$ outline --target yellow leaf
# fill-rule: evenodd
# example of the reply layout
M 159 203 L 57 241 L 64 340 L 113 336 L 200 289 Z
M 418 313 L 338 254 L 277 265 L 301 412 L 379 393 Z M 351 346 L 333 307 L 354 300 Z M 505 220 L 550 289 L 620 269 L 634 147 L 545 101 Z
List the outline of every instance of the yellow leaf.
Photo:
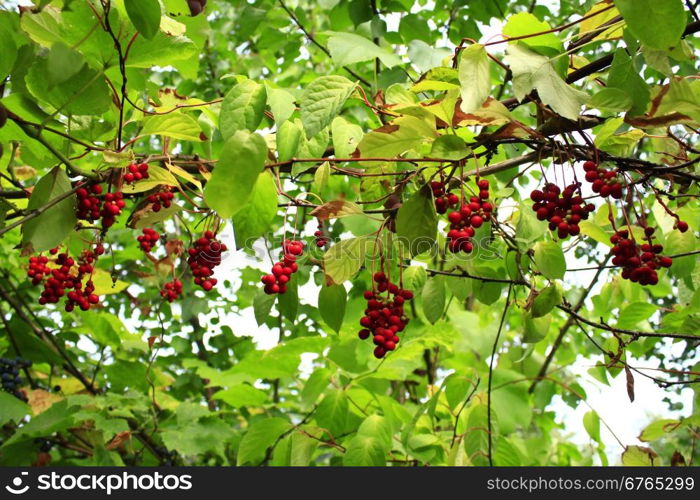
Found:
M 620 15 L 618 9 L 614 7 L 599 14 L 584 20 L 579 25 L 579 35 L 584 35 L 592 31 L 616 17 Z M 594 38 L 594 40 L 604 40 L 622 37 L 623 31 L 622 26 L 618 25 L 604 31 Z M 607 7 L 610 7 L 610 2 L 603 1 L 594 5 L 583 17 L 587 17 Z
M 129 284 L 123 281 L 118 280 L 114 283 L 110 273 L 101 269 L 96 268 L 92 274 L 91 278 L 95 288 L 94 293 L 97 295 L 105 295 L 118 293 L 127 288 Z M 88 277 L 84 279 L 87 281 Z
M 170 163 L 166 163 L 166 167 L 170 170 L 170 172 L 182 178 L 196 186 L 201 190 L 202 188 L 201 182 L 188 172 L 180 167 Z
M 135 193 L 147 191 L 161 185 L 174 186 L 178 186 L 179 183 L 175 177 L 167 170 L 163 168 L 152 165 L 148 169 L 149 178 L 138 181 L 131 185 L 123 185 L 123 193 Z

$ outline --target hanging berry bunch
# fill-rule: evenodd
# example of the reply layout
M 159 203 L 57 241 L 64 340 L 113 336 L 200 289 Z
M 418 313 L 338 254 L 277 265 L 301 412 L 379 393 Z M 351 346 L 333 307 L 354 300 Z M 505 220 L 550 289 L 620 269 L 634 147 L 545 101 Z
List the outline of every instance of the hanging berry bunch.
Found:
M 583 168 L 586 173 L 585 176 L 586 181 L 592 183 L 592 190 L 604 198 L 610 196 L 615 199 L 621 199 L 623 195 L 623 184 L 624 180 L 619 170 L 610 170 L 602 167 L 592 161 L 587 161 L 583 164 Z
M 0 378 L 2 389 L 3 390 L 24 401 L 27 400 L 24 394 L 19 389 L 19 388 L 23 381 L 19 374 L 20 369 L 31 367 L 32 362 L 18 357 L 14 359 L 0 358 Z
M 127 166 L 127 171 L 124 175 L 124 182 L 129 185 L 134 183 L 140 180 L 149 178 L 148 169 L 148 164 L 144 163 L 139 164 L 131 164 Z
M 471 239 L 475 234 L 475 230 L 482 226 L 484 222 L 489 219 L 493 210 L 493 205 L 488 201 L 489 195 L 489 181 L 485 179 L 477 179 L 477 186 L 479 189 L 479 195 L 470 197 L 469 203 L 463 203 L 458 211 L 453 211 L 448 214 L 448 219 L 450 223 L 450 227 L 447 235 L 449 250 L 454 253 L 462 252 L 469 253 L 473 251 L 473 244 Z
M 182 295 L 183 289 L 183 285 L 181 281 L 177 279 L 172 280 L 174 281 L 166 282 L 163 287 L 160 291 L 160 295 L 164 298 L 169 302 L 172 302 L 176 300 Z
M 322 220 L 318 218 L 318 225 L 317 229 L 314 233 L 315 243 L 318 248 L 322 248 L 326 246 L 329 242 L 328 238 L 324 235 L 324 225 Z
M 159 212 L 162 208 L 166 208 L 166 209 L 170 207 L 174 198 L 174 194 L 168 189 L 157 193 L 151 194 L 147 197 L 147 201 L 151 204 L 151 209 L 155 212 Z
M 117 216 L 121 214 L 121 210 L 125 207 L 125 203 L 123 199 L 123 192 L 116 192 L 114 193 L 107 193 L 104 197 L 104 202 L 102 210 L 102 227 L 106 230 L 114 224 Z
M 199 285 L 205 291 L 210 291 L 217 283 L 217 279 L 212 277 L 214 272 L 213 269 L 221 263 L 221 253 L 227 250 L 227 246 L 217 240 L 214 232 L 207 230 L 195 243 L 193 247 L 188 250 L 189 255 L 188 264 L 194 277 L 195 284 Z
M 436 211 L 439 214 L 445 214 L 449 207 L 457 206 L 460 197 L 453 193 L 446 193 L 446 187 L 444 183 L 440 181 L 432 181 L 430 184 L 433 194 Z
M 400 340 L 398 334 L 404 330 L 409 320 L 404 313 L 404 307 L 405 301 L 413 299 L 413 294 L 410 290 L 402 289 L 396 284 L 391 282 L 384 272 L 378 272 L 373 275 L 374 290 L 368 290 L 364 292 L 364 297 L 367 301 L 367 307 L 364 315 L 360 320 L 360 324 L 363 328 L 358 333 L 359 338 L 363 340 L 371 336 L 375 346 L 374 355 L 377 359 L 384 357 L 387 352 L 393 351 Z
M 295 240 L 285 240 L 282 245 L 283 255 L 281 260 L 272 266 L 271 273 L 263 276 L 261 280 L 264 285 L 264 290 L 266 294 L 284 294 L 287 290 L 287 285 L 290 280 L 292 275 L 298 270 L 297 258 L 303 254 L 304 248 L 304 242 Z
M 672 258 L 659 255 L 663 252 L 663 245 L 653 243 L 654 227 L 645 227 L 644 232 L 645 243 L 638 245 L 627 229 L 618 231 L 610 238 L 613 245 L 612 250 L 614 257 L 611 263 L 622 268 L 621 276 L 625 279 L 644 285 L 654 285 L 658 283 L 658 268 L 670 268 L 672 264 Z
M 154 229 L 148 228 L 144 228 L 142 231 L 142 235 L 137 236 L 137 240 L 142 250 L 146 253 L 150 253 L 152 249 L 160 239 L 160 235 Z
M 98 243 L 93 249 L 83 250 L 77 262 L 66 252 L 60 254 L 58 248 L 51 249 L 50 254 L 56 257 L 50 259 L 46 256 L 30 256 L 27 274 L 32 280 L 32 284 L 37 285 L 43 282 L 44 287 L 38 300 L 41 305 L 58 303 L 62 297 L 66 296 L 65 311 L 72 312 L 77 304 L 81 310 L 88 311 L 92 305 L 99 303 L 99 297 L 94 293 L 95 287 L 90 277 L 94 270 L 94 264 L 98 257 L 104 253 L 104 247 Z M 87 282 L 82 283 L 87 277 Z M 70 291 L 66 295 L 66 289 Z
M 530 196 L 533 202 L 532 208 L 536 213 L 538 219 L 542 221 L 547 220 L 551 231 L 556 231 L 559 238 L 563 239 L 569 236 L 577 236 L 580 232 L 579 221 L 588 219 L 589 215 L 595 208 L 593 204 L 585 204 L 580 192 L 581 183 L 575 183 L 568 185 L 563 191 L 555 184 L 549 183 L 545 185 L 544 191 L 536 190 L 532 191 Z

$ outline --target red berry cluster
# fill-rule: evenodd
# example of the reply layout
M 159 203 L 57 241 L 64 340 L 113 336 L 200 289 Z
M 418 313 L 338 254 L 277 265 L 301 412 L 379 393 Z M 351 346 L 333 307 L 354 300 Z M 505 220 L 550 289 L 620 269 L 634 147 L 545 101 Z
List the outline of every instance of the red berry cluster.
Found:
M 314 233 L 315 243 L 318 248 L 322 248 L 328 244 L 329 240 L 324 234 L 323 229 L 323 223 L 320 219 L 318 222 L 318 229 Z
M 460 198 L 455 194 L 446 192 L 445 183 L 438 181 L 432 181 L 430 184 L 433 194 L 435 202 L 436 212 L 440 214 L 446 213 L 447 209 L 458 204 Z
M 405 301 L 413 299 L 413 294 L 410 290 L 402 289 L 396 284 L 391 282 L 383 272 L 374 273 L 373 279 L 376 284 L 376 291 L 369 290 L 364 292 L 364 297 L 367 301 L 367 307 L 364 315 L 360 320 L 360 324 L 363 328 L 358 333 L 359 338 L 363 340 L 371 336 L 375 345 L 374 354 L 375 358 L 382 358 L 389 351 L 393 351 L 400 339 L 397 333 L 404 330 L 409 320 L 405 315 L 403 306 Z M 387 296 L 382 298 L 379 294 L 388 290 Z
M 91 305 L 99 303 L 99 297 L 94 293 L 95 287 L 91 280 L 87 281 L 83 288 L 83 279 L 87 276 L 91 275 L 94 269 L 94 263 L 100 255 L 104 254 L 104 248 L 101 244 L 97 244 L 94 250 L 86 250 L 82 252 L 77 262 L 66 253 L 59 253 L 58 248 L 51 249 L 50 254 L 56 257 L 52 259 L 45 256 L 30 257 L 27 275 L 32 279 L 32 284 L 37 285 L 43 282 L 44 288 L 39 299 L 39 304 L 43 305 L 51 303 L 58 303 L 61 297 L 66 296 L 66 289 L 71 290 L 67 295 L 65 310 L 70 313 L 77 304 L 82 310 L 87 311 Z M 51 261 L 52 267 L 47 266 Z
M 162 191 L 157 193 L 152 194 L 147 197 L 147 201 L 152 204 L 151 209 L 155 212 L 159 212 L 163 208 L 168 208 L 171 206 L 174 195 L 171 191 Z
M 98 184 L 93 184 L 89 186 L 77 189 L 76 193 L 78 200 L 76 212 L 76 217 L 81 220 L 94 221 L 100 218 L 102 205 L 99 196 L 102 192 L 102 187 Z
M 116 192 L 114 193 L 107 193 L 104 197 L 104 202 L 102 210 L 102 228 L 107 229 L 113 225 L 117 216 L 121 214 L 121 210 L 125 207 L 125 203 L 123 199 L 123 192 Z
M 150 228 L 144 228 L 142 231 L 143 234 L 137 237 L 137 241 L 138 241 L 142 250 L 146 253 L 150 253 L 153 247 L 159 240 L 160 236 L 157 231 Z
M 532 191 L 530 196 L 534 203 L 532 207 L 540 221 L 548 220 L 550 230 L 557 232 L 559 238 L 564 239 L 570 235 L 575 236 L 580 233 L 579 222 L 588 219 L 589 213 L 593 211 L 595 207 L 591 204 L 584 204 L 584 200 L 580 195 L 580 183 L 569 184 L 563 191 L 555 184 L 548 182 L 543 191 L 537 190 Z
M 131 164 L 127 166 L 127 172 L 124 176 L 124 180 L 126 184 L 132 184 L 137 181 L 149 178 L 148 169 L 148 164 L 144 163 L 139 164 Z
M 485 179 L 477 180 L 477 185 L 479 189 L 479 196 L 471 196 L 469 204 L 463 204 L 458 211 L 453 211 L 448 214 L 448 219 L 450 222 L 450 228 L 447 234 L 449 250 L 454 253 L 462 251 L 469 254 L 473 249 L 473 245 L 471 239 L 474 235 L 476 229 L 482 226 L 485 220 L 489 218 L 493 209 L 492 204 L 487 201 L 489 197 L 489 181 Z
M 611 196 L 615 199 L 621 199 L 623 195 L 623 179 L 618 170 L 611 170 L 603 168 L 593 161 L 587 161 L 583 164 L 583 168 L 586 173 L 585 176 L 586 181 L 592 183 L 592 189 L 595 193 L 599 193 L 604 198 Z
M 168 302 L 172 302 L 180 297 L 183 291 L 183 285 L 181 281 L 175 278 L 172 282 L 166 282 L 160 292 L 161 296 L 168 300 Z
M 195 241 L 195 246 L 188 250 L 189 255 L 188 264 L 194 277 L 194 282 L 198 285 L 205 291 L 210 291 L 217 282 L 217 279 L 213 278 L 213 269 L 221 263 L 221 253 L 227 250 L 227 246 L 216 239 L 216 235 L 211 231 L 207 230 L 202 237 Z
M 652 227 L 646 227 L 644 231 L 646 243 L 639 245 L 630 237 L 628 230 L 622 230 L 615 233 L 610 239 L 613 244 L 612 252 L 614 256 L 612 263 L 623 268 L 621 275 L 625 279 L 644 285 L 654 285 L 658 283 L 657 269 L 672 267 L 672 258 L 659 255 L 663 250 L 663 246 L 652 242 L 654 230 Z
M 271 273 L 262 276 L 261 280 L 264 285 L 264 292 L 267 294 L 284 294 L 287 290 L 287 284 L 291 278 L 292 274 L 298 270 L 298 265 L 295 260 L 304 253 L 304 242 L 295 240 L 285 240 L 282 247 L 283 251 L 283 258 L 277 263 L 272 266 Z

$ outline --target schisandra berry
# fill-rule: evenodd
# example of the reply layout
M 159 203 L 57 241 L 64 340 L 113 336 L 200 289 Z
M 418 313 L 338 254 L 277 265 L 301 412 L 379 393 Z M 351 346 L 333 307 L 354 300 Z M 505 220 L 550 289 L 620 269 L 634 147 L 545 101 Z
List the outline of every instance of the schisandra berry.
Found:
M 171 191 L 167 190 L 152 194 L 147 197 L 147 201 L 151 204 L 151 209 L 155 212 L 159 212 L 162 208 L 166 208 L 166 209 L 170 207 L 174 198 L 174 195 Z
M 560 239 L 580 234 L 579 221 L 588 219 L 589 215 L 594 209 L 593 204 L 585 204 L 580 192 L 580 183 L 569 184 L 563 191 L 556 184 L 550 183 L 545 186 L 544 191 L 536 190 L 532 191 L 530 196 L 533 202 L 532 208 L 540 221 L 548 220 L 550 231 L 555 231 Z
M 205 231 L 201 238 L 196 240 L 194 246 L 188 250 L 189 255 L 188 264 L 194 277 L 194 282 L 198 285 L 205 291 L 210 291 L 217 283 L 217 279 L 213 277 L 213 269 L 221 263 L 221 254 L 227 250 L 227 246 L 216 239 L 216 235 L 211 231 Z
M 285 294 L 292 275 L 298 270 L 297 258 L 303 254 L 305 244 L 301 241 L 291 240 L 285 240 L 282 245 L 283 255 L 282 259 L 272 266 L 271 273 L 262 276 L 261 281 L 264 285 L 264 292 L 267 294 Z
M 409 290 L 401 289 L 397 284 L 391 283 L 383 272 L 378 272 L 373 275 L 376 291 L 368 290 L 364 292 L 364 297 L 367 302 L 366 314 L 360 320 L 361 328 L 358 333 L 358 337 L 363 340 L 371 337 L 375 346 L 374 355 L 377 359 L 384 357 L 386 353 L 395 349 L 400 340 L 398 333 L 404 330 L 409 320 L 404 313 L 404 301 L 413 299 L 413 293 Z M 381 296 L 383 292 L 388 292 L 386 296 Z
M 160 292 L 160 295 L 170 302 L 172 302 L 180 297 L 183 291 L 183 285 L 181 281 L 177 279 L 170 282 L 166 282 Z
M 689 228 L 689 226 L 687 222 L 680 220 L 678 220 L 675 225 L 674 227 L 680 231 L 680 232 L 685 233 Z
M 619 170 L 611 170 L 601 167 L 596 163 L 592 161 L 586 161 L 583 166 L 586 181 L 592 183 L 592 189 L 595 193 L 599 193 L 604 198 L 610 196 L 616 199 L 621 199 L 623 196 L 623 179 Z
M 124 180 L 126 184 L 132 184 L 137 181 L 149 178 L 148 169 L 148 164 L 144 163 L 139 164 L 131 164 L 127 166 L 127 171 L 124 175 Z
M 138 241 L 142 250 L 146 253 L 150 253 L 153 247 L 159 241 L 160 235 L 154 230 L 150 228 L 144 228 L 142 231 L 143 234 L 137 237 L 137 241 Z
M 644 233 L 647 242 L 640 245 L 636 243 L 627 230 L 622 230 L 615 233 L 610 239 L 614 246 L 611 250 L 613 254 L 612 264 L 622 268 L 621 276 L 625 279 L 644 285 L 654 285 L 658 283 L 658 269 L 671 267 L 672 261 L 671 257 L 662 256 L 663 246 L 659 244 L 653 244 L 653 238 L 654 228 L 646 227 Z
M 439 181 L 433 181 L 429 184 L 433 193 L 436 212 L 440 214 L 446 213 L 447 209 L 458 204 L 459 198 L 455 193 L 446 193 L 446 188 L 444 183 Z
M 471 239 L 475 234 L 475 230 L 482 226 L 485 221 L 489 219 L 493 210 L 493 205 L 487 201 L 489 197 L 489 181 L 485 179 L 477 179 L 477 186 L 479 190 L 479 195 L 471 197 L 469 203 L 462 204 L 459 210 L 448 213 L 448 219 L 450 223 L 450 227 L 447 234 L 448 244 L 448 248 L 451 252 L 456 253 L 460 252 L 471 253 L 474 247 Z
M 328 244 L 329 240 L 324 234 L 323 229 L 323 221 L 319 219 L 318 224 L 318 229 L 314 233 L 315 243 L 318 248 L 322 248 Z
M 125 203 L 123 199 L 123 192 L 116 192 L 114 193 L 108 193 L 104 195 L 104 201 L 101 213 L 102 215 L 102 225 L 103 229 L 107 229 L 113 225 L 117 216 L 121 214 L 121 210 L 125 207 Z
M 102 187 L 98 184 L 93 184 L 86 187 L 80 187 L 76 192 L 77 200 L 76 217 L 81 220 L 94 221 L 100 219 L 102 204 L 99 196 L 102 192 Z

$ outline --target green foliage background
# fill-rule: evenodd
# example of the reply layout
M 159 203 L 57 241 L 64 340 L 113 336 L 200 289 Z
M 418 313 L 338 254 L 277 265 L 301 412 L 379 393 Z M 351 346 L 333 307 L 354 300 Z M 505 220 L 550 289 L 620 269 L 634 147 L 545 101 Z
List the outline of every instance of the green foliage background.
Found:
M 579 448 L 550 404 L 559 397 L 572 408 L 587 404 L 586 392 L 569 366 L 584 358 L 592 366 L 587 373 L 602 385 L 624 376 L 633 399 L 635 378 L 650 376 L 668 391 L 694 390 L 694 403 L 640 430 L 644 447 L 629 442 L 620 459 L 626 465 L 693 463 L 699 426 L 697 335 L 700 331 L 698 157 L 700 98 L 695 37 L 700 20 L 681 0 L 648 1 L 424 0 L 209 0 L 204 14 L 192 16 L 185 0 L 37 0 L 32 8 L 0 3 L 0 101 L 8 118 L 0 130 L 0 250 L 0 355 L 32 360 L 22 388 L 29 403 L 0 391 L 0 465 L 105 465 L 586 465 L 609 462 L 599 414 L 591 407 L 582 421 L 592 446 Z M 148 161 L 152 178 L 125 189 L 129 207 L 103 238 L 108 249 L 95 276 L 102 304 L 89 312 L 64 312 L 61 306 L 38 306 L 39 290 L 26 279 L 27 256 L 60 245 L 77 255 L 101 232 L 75 220 L 73 181 L 98 178 L 119 182 L 119 170 L 132 161 Z M 627 199 L 610 203 L 596 197 L 593 217 L 581 225 L 581 237 L 561 242 L 530 211 L 529 192 L 544 179 L 572 182 L 575 163 L 596 157 L 623 170 L 637 188 Z M 498 219 L 478 230 L 476 251 L 468 256 L 445 252 L 445 218 L 436 216 L 426 181 L 469 174 L 468 190 L 478 169 L 489 181 Z M 380 250 L 392 275 L 416 295 L 408 311 L 411 321 L 396 351 L 380 361 L 373 358 L 371 343 L 356 336 Z M 643 215 L 675 263 L 652 288 L 631 283 L 607 266 L 612 228 Z M 195 288 L 175 250 L 181 241 L 185 250 L 205 227 L 220 227 L 238 271 L 223 275 L 211 294 Z M 294 228 L 309 249 L 286 295 L 264 295 L 259 279 Z M 135 241 L 142 227 L 155 227 L 173 242 L 169 252 L 147 260 Z M 150 212 L 143 194 L 163 186 L 178 190 L 176 208 Z M 315 248 L 313 208 L 332 212 L 326 226 L 331 248 Z M 171 305 L 158 292 L 171 273 L 183 277 L 185 295 Z M 252 310 L 261 328 L 254 337 L 235 318 Z M 275 347 L 261 349 L 262 332 L 280 337 Z M 503 36 L 481 39 L 498 20 Z M 669 213 L 675 213 L 691 227 L 682 234 Z M 438 240 L 432 252 L 422 252 L 420 240 Z

